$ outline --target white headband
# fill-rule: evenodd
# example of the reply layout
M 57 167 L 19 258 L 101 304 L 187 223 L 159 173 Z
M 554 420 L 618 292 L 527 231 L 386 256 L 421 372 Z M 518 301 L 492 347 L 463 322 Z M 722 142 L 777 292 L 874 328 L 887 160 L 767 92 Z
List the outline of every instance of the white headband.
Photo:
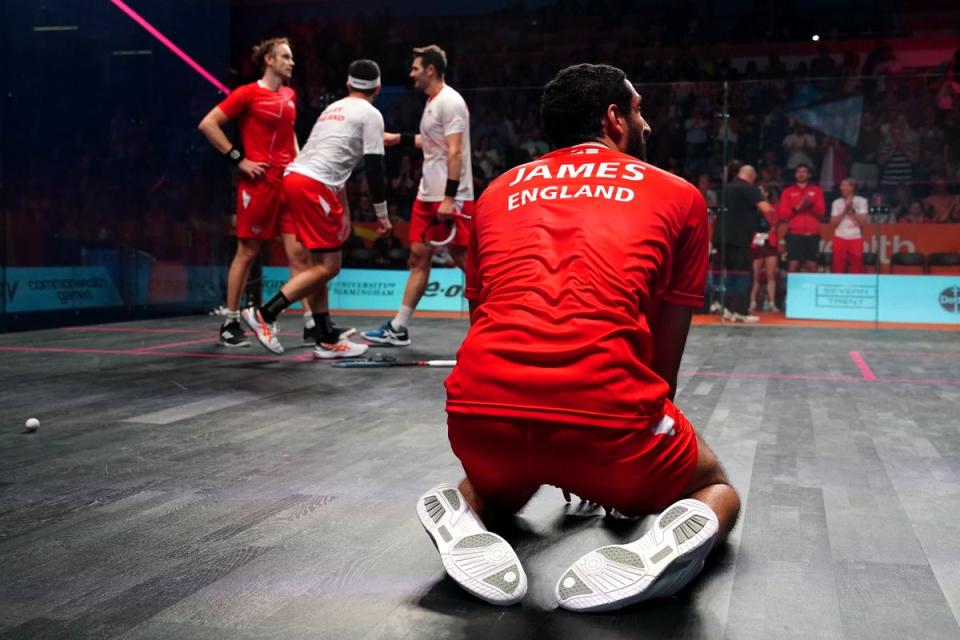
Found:
M 356 78 L 348 75 L 348 79 L 347 82 L 351 87 L 362 90 L 367 90 L 374 89 L 381 86 L 380 78 L 379 77 L 374 80 L 368 80 Z

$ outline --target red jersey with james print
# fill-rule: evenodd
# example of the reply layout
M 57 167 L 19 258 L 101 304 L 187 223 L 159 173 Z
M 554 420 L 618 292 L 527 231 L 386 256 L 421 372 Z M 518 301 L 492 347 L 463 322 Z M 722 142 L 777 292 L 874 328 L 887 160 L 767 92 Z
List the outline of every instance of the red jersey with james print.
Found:
M 477 203 L 474 234 L 468 253 L 465 295 L 477 304 L 470 330 L 457 355 L 457 365 L 446 383 L 448 413 L 530 419 L 596 427 L 629 428 L 656 423 L 662 418 L 669 385 L 652 370 L 651 320 L 662 302 L 698 307 L 702 305 L 707 267 L 708 233 L 706 202 L 694 185 L 623 153 L 592 143 L 561 149 L 507 172 L 490 185 Z

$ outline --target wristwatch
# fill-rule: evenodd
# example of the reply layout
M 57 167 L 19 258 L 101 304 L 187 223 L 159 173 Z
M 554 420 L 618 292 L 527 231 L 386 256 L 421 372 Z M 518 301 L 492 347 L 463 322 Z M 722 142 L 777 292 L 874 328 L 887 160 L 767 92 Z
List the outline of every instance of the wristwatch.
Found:
M 229 160 L 235 164 L 237 164 L 242 160 L 243 156 L 242 151 L 236 147 L 232 147 L 227 153 L 226 155 Z

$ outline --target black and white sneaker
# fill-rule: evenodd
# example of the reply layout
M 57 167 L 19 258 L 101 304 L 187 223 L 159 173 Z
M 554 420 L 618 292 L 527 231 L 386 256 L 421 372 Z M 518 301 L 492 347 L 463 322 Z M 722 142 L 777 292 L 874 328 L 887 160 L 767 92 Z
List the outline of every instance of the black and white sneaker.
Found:
M 250 340 L 246 338 L 244 331 L 238 320 L 233 320 L 225 323 L 221 328 L 218 344 L 221 346 L 233 348 L 240 347 L 249 347 L 251 344 Z

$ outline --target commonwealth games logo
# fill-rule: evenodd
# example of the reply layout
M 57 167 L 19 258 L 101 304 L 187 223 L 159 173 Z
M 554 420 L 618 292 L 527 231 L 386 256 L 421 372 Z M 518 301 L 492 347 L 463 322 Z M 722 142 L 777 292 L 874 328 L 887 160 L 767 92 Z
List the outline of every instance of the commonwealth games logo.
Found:
M 960 286 L 954 286 L 946 289 L 939 294 L 939 302 L 943 309 L 952 313 L 960 313 Z

